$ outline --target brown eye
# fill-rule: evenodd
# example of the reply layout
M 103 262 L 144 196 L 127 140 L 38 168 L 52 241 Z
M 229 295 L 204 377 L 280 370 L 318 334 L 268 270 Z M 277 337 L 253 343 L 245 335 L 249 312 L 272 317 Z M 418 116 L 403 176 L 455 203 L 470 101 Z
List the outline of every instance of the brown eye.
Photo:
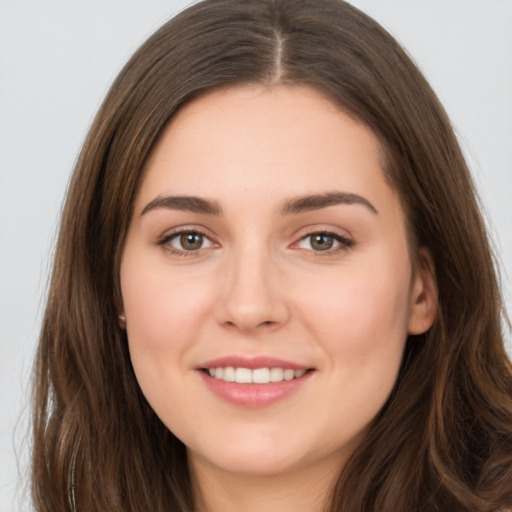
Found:
M 315 232 L 307 235 L 302 238 L 294 245 L 298 248 L 307 250 L 318 253 L 325 252 L 323 253 L 332 254 L 350 248 L 354 246 L 354 241 L 347 238 L 336 233 L 328 232 Z
M 159 244 L 167 248 L 176 254 L 180 253 L 184 255 L 188 253 L 193 253 L 200 250 L 212 247 L 215 245 L 208 237 L 200 232 L 194 231 L 183 231 L 168 236 L 162 239 Z
M 335 241 L 333 235 L 323 234 L 314 234 L 310 236 L 310 244 L 312 249 L 316 251 L 323 251 L 331 249 L 334 245 Z
M 179 244 L 181 249 L 188 251 L 192 251 L 200 249 L 203 245 L 204 237 L 201 233 L 184 233 L 179 236 Z

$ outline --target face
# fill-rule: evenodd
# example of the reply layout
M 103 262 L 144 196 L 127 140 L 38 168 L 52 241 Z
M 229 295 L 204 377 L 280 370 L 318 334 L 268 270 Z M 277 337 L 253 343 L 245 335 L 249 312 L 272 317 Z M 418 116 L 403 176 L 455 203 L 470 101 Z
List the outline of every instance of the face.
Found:
M 398 198 L 385 180 L 378 143 L 374 134 L 312 89 L 240 87 L 211 92 L 184 107 L 165 130 L 147 165 L 128 232 L 121 265 L 121 286 L 130 353 L 137 379 L 150 405 L 169 429 L 187 445 L 192 467 L 208 467 L 243 474 L 273 474 L 306 468 L 341 467 L 388 398 L 397 377 L 407 334 L 423 332 L 433 322 L 429 277 L 412 269 L 403 214 Z

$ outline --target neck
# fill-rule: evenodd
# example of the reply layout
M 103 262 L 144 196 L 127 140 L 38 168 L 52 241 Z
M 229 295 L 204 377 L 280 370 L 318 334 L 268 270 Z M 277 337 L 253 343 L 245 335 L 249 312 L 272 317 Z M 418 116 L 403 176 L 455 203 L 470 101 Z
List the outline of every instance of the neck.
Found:
M 195 491 L 196 512 L 326 512 L 330 493 L 335 484 L 340 472 L 339 466 L 328 462 L 322 466 L 311 467 L 279 474 L 261 475 L 233 473 L 211 465 L 206 461 L 197 457 L 189 457 L 190 465 Z

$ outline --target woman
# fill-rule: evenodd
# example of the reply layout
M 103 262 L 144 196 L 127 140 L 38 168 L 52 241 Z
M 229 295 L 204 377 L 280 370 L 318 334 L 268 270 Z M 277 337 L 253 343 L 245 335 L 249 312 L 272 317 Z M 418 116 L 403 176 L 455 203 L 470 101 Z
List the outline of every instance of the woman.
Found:
M 222 0 L 197 3 L 169 22 L 142 46 L 117 78 L 97 116 L 78 159 L 64 211 L 37 361 L 34 428 L 33 493 L 36 510 L 170 510 L 447 511 L 494 511 L 512 508 L 512 378 L 500 328 L 502 308 L 492 257 L 470 177 L 447 117 L 425 80 L 390 35 L 358 10 L 340 1 Z

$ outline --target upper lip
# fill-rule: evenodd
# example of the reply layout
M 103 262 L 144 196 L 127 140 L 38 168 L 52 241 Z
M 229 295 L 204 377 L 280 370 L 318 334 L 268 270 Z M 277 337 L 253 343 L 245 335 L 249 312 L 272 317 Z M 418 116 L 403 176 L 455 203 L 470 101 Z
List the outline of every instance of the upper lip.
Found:
M 250 369 L 267 368 L 280 368 L 298 370 L 304 370 L 311 369 L 311 367 L 282 359 L 274 357 L 266 356 L 249 357 L 243 356 L 227 356 L 208 361 L 201 364 L 198 368 L 201 369 L 205 369 L 223 367 L 246 368 Z

